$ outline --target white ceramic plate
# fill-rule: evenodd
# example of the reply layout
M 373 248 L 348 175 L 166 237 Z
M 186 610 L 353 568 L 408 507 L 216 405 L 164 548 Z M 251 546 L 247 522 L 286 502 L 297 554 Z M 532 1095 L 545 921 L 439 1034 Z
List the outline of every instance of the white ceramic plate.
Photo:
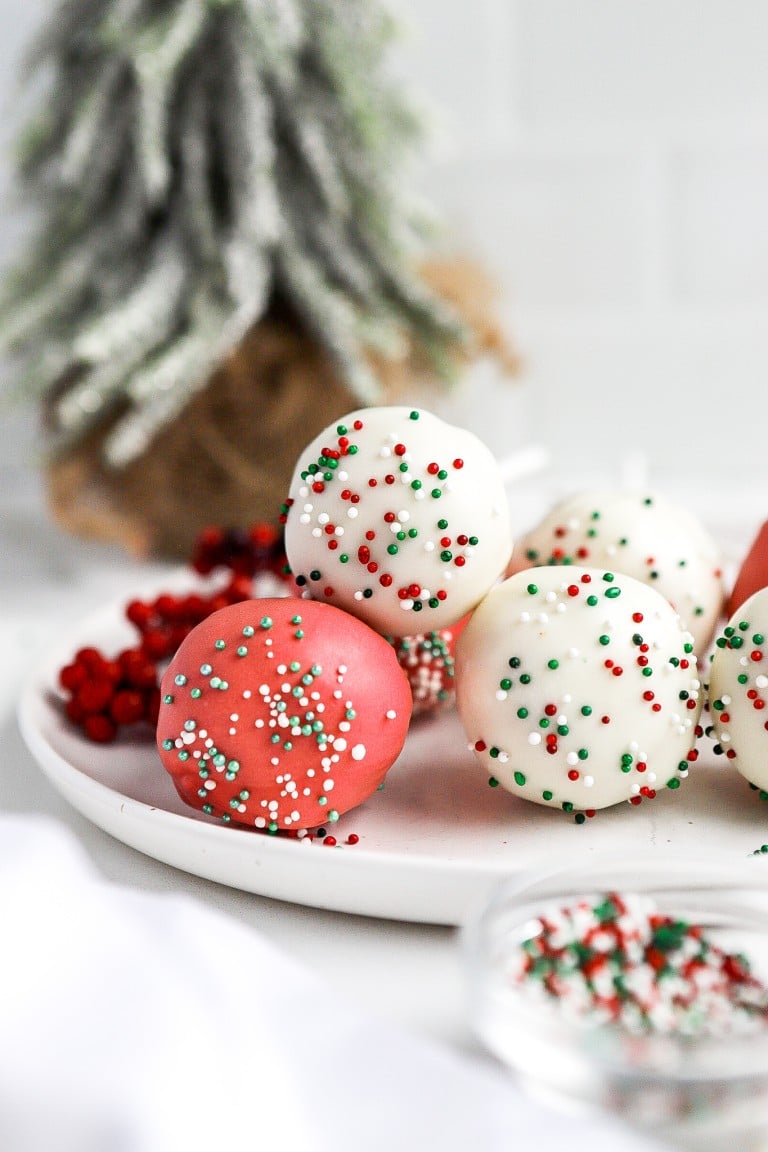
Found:
M 486 778 L 469 751 L 455 713 L 415 723 L 383 790 L 329 828 L 339 847 L 279 838 L 219 824 L 181 803 L 150 741 L 126 740 L 106 747 L 88 743 L 65 721 L 55 687 L 57 671 L 80 645 L 92 643 L 111 653 L 134 640 L 116 604 L 83 622 L 74 641 L 51 655 L 26 686 L 20 704 L 20 725 L 28 747 L 53 785 L 83 816 L 124 843 L 175 868 L 249 892 L 328 909 L 427 923 L 459 924 L 502 876 L 592 859 L 598 854 L 620 852 L 638 863 L 664 854 L 721 855 L 724 862 L 742 860 L 768 839 L 768 807 L 726 763 L 705 753 L 676 794 L 663 790 L 655 801 L 613 808 L 578 826 L 567 815 L 530 804 L 487 785 Z M 352 832 L 360 837 L 354 846 L 344 843 Z

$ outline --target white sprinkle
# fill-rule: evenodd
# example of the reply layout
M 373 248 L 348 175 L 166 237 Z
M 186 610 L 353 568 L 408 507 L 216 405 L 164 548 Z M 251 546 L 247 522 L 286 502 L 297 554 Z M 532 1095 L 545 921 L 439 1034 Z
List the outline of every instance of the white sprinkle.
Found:
M 358 510 L 354 507 L 350 507 L 347 511 L 347 517 L 351 519 L 357 518 L 358 514 Z
M 427 541 L 424 545 L 424 550 L 428 552 L 434 551 L 435 545 L 433 541 Z
M 259 816 L 255 819 L 254 823 L 257 828 L 262 828 L 266 827 L 266 820 L 263 816 Z
M 332 742 L 334 749 L 338 752 L 342 752 L 346 750 L 347 746 L 347 741 L 342 737 L 338 737 Z
M 345 470 L 337 471 L 337 479 L 341 481 L 346 481 L 348 478 L 348 474 Z
M 318 522 L 320 525 L 324 525 L 328 523 L 330 519 L 328 513 L 324 512 L 318 516 Z
M 583 776 L 583 782 L 584 786 L 589 788 L 593 787 L 594 783 L 594 777 L 590 775 Z
M 332 779 L 328 779 L 323 782 L 323 790 L 327 792 L 332 791 L 334 787 L 334 782 Z
M 385 715 L 387 719 L 395 719 L 397 715 L 395 710 L 389 709 Z
M 536 732 L 531 732 L 528 737 L 528 743 L 533 746 L 540 744 L 542 739 L 540 734 Z
M 495 698 L 499 701 L 505 701 L 508 697 L 508 693 L 502 689 L 498 689 L 495 694 Z
M 299 518 L 299 522 L 305 525 L 311 523 L 311 519 L 310 514 L 302 513 Z
M 247 689 L 243 691 L 242 695 L 243 699 L 250 699 L 252 695 L 251 689 Z

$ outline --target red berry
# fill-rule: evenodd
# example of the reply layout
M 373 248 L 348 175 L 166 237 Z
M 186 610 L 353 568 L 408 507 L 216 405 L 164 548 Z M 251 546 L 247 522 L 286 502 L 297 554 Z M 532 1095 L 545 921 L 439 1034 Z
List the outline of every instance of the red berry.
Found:
M 157 682 L 157 672 L 154 665 L 140 649 L 130 649 L 121 653 L 118 660 L 127 684 L 135 688 L 147 688 L 154 687 Z
M 152 628 L 146 632 L 142 640 L 141 649 L 149 660 L 157 661 L 173 655 L 178 645 L 174 646 L 172 630 L 166 627 L 158 626 Z
M 76 697 L 74 697 L 65 702 L 65 711 L 69 719 L 75 724 L 79 724 L 83 721 L 85 714 Z
M 159 688 L 154 688 L 149 691 L 145 700 L 146 718 L 151 725 L 156 725 L 158 719 L 160 707 L 160 693 Z
M 119 726 L 132 724 L 144 719 L 146 714 L 146 703 L 144 695 L 136 690 L 124 689 L 116 693 L 110 705 L 110 714 L 115 723 Z
M 74 663 L 65 666 L 60 670 L 58 679 L 61 687 L 70 692 L 74 692 L 85 680 L 87 676 L 87 672 L 84 666 L 78 663 Z
M 105 663 L 105 659 L 101 652 L 97 649 L 93 647 L 84 647 L 77 651 L 75 655 L 74 662 L 80 664 L 89 672 L 98 672 Z
M 87 681 L 78 689 L 75 699 L 84 713 L 88 715 L 102 712 L 111 702 L 114 691 L 113 685 L 107 680 L 99 679 Z
M 141 631 L 148 627 L 153 617 L 154 613 L 152 606 L 147 603 L 140 600 L 132 600 L 127 605 L 125 611 L 126 618 Z
M 116 733 L 116 726 L 110 718 L 104 715 L 91 715 L 86 717 L 83 726 L 85 734 L 88 739 L 98 743 L 108 743 L 114 740 Z

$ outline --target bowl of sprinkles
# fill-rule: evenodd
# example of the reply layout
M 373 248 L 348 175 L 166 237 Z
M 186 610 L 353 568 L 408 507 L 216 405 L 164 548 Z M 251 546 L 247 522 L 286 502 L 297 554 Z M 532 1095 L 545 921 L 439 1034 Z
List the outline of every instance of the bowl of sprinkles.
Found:
M 464 930 L 471 1025 L 482 1040 L 532 1093 L 570 1111 L 608 1110 L 672 1147 L 720 1152 L 752 1152 L 768 1149 L 768 894 L 761 868 L 749 859 L 738 865 L 673 857 L 639 869 L 622 859 L 598 860 L 589 865 L 502 883 Z

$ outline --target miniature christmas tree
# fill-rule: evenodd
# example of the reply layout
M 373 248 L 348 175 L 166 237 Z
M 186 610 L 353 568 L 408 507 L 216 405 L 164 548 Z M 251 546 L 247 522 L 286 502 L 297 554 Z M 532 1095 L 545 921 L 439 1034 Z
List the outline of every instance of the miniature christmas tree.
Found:
M 319 344 L 351 399 L 366 404 L 382 398 L 381 378 L 371 365 L 414 349 L 444 373 L 466 332 L 455 311 L 415 273 L 419 225 L 401 190 L 403 167 L 419 125 L 385 71 L 385 55 L 394 27 L 376 0 L 63 0 L 51 14 L 31 54 L 32 74 L 45 83 L 40 112 L 20 142 L 19 189 L 37 207 L 41 226 L 22 264 L 11 276 L 0 318 L 0 344 L 16 358 L 16 389 L 43 405 L 49 445 L 60 460 L 96 444 L 100 475 L 126 473 L 190 407 L 267 316 L 286 316 Z

